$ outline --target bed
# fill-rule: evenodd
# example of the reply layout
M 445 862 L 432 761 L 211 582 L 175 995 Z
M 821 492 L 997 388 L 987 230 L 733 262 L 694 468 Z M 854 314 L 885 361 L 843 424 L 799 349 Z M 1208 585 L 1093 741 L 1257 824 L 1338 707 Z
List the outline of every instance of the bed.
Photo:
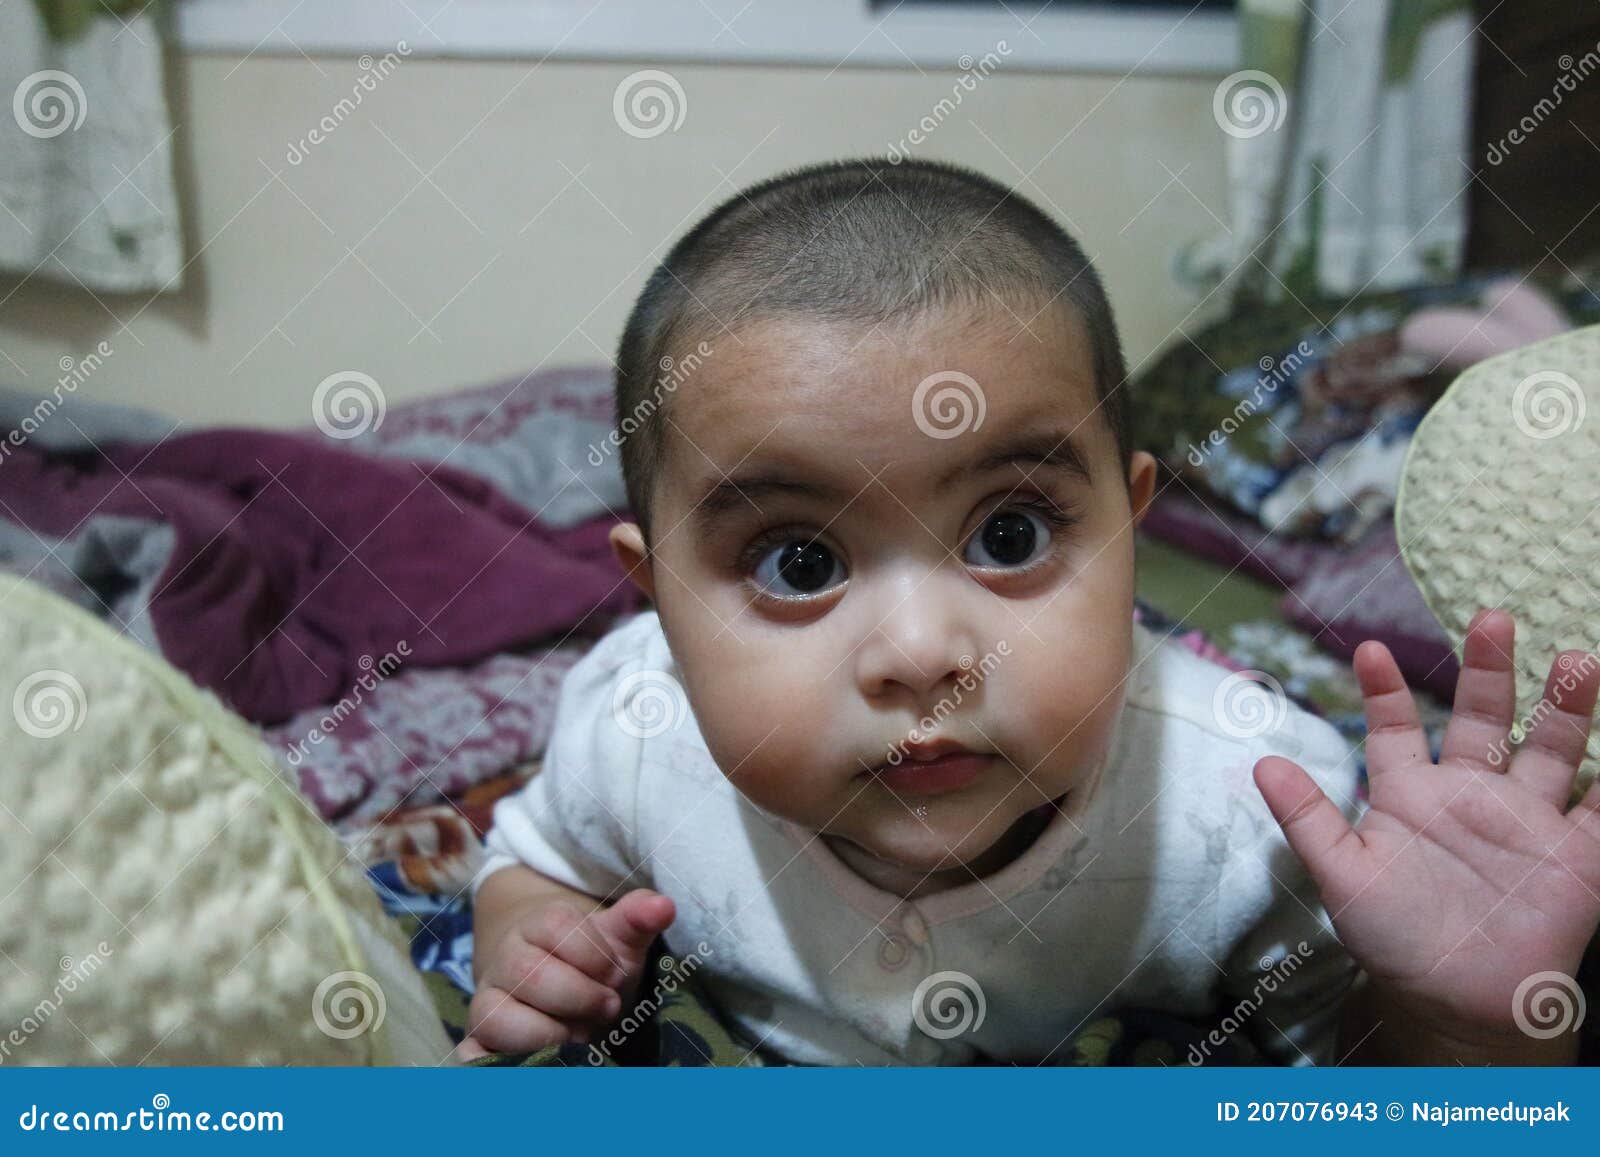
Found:
M 74 423 L 43 426 L 0 470 L 0 568 L 49 587 L 172 663 L 259 729 L 285 778 L 335 831 L 405 935 L 448 1033 L 459 1040 L 472 983 L 469 887 L 494 801 L 536 775 L 562 675 L 614 621 L 643 607 L 610 558 L 605 535 L 626 505 L 614 460 L 603 454 L 611 412 L 609 371 L 601 365 L 552 371 L 412 402 L 355 431 L 180 430 L 163 416 L 74 400 Z M 1502 278 L 1480 277 L 1444 286 L 1337 301 L 1257 303 L 1175 345 L 1132 382 L 1138 442 L 1162 461 L 1158 497 L 1137 535 L 1137 617 L 1202 656 L 1262 681 L 1361 740 L 1360 701 L 1346 660 L 1363 638 L 1384 638 L 1412 683 L 1436 751 L 1448 710 L 1456 659 L 1399 558 L 1392 520 L 1393 486 L 1409 433 L 1449 378 L 1448 363 L 1431 364 L 1407 346 L 1407 324 L 1428 310 L 1473 309 Z M 600 1058 L 577 1045 L 488 1062 L 502 1064 L 754 1064 L 763 1058 L 726 1032 L 692 981 L 673 993 L 624 1052 Z M 1181 1063 L 1199 1028 L 1129 1008 L 1087 1024 L 1070 1049 L 1070 1064 Z M 1574 325 L 1600 321 L 1600 305 L 1577 274 L 1537 290 Z M 0 425 L 19 426 L 34 400 L 0 392 Z M 1245 1045 L 1212 1060 L 1253 1061 Z

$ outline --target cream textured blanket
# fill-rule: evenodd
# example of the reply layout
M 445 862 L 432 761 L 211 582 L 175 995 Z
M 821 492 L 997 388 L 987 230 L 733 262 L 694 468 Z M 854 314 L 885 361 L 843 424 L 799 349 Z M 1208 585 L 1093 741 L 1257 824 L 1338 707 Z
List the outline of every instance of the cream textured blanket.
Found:
M 1477 364 L 1461 375 L 1427 414 L 1412 440 L 1397 499 L 1396 530 L 1404 560 L 1430 608 L 1454 641 L 1458 654 L 1472 617 L 1480 607 L 1501 607 L 1516 615 L 1517 735 L 1551 710 L 1544 684 L 1557 655 L 1568 647 L 1600 652 L 1596 567 L 1600 548 L 1600 325 L 1558 335 Z M 1600 726 L 1592 729 L 1574 790 L 1577 799 L 1600 771 Z
M 254 730 L 160 658 L 118 636 L 105 624 L 33 583 L 0 578 L 0 966 L 0 1064 L 447 1064 L 451 1047 L 401 938 L 342 845 L 279 775 Z

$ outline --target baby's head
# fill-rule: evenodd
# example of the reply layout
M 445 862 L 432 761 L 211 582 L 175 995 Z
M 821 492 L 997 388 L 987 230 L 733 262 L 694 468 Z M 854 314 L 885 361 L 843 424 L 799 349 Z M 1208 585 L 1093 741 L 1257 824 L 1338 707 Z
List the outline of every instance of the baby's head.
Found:
M 1131 647 L 1135 527 L 1153 489 L 1154 460 L 1129 448 L 1123 358 L 1111 310 L 1094 268 L 1074 241 L 1033 205 L 979 174 L 944 164 L 868 160 L 809 167 L 754 186 L 723 203 L 670 251 L 636 302 L 619 347 L 617 401 L 624 476 L 636 521 L 612 532 L 618 558 L 655 603 L 698 724 L 722 772 L 755 804 L 912 874 L 982 864 L 1029 812 L 1084 785 L 1100 768 L 1120 712 Z M 948 743 L 987 758 L 925 763 Z

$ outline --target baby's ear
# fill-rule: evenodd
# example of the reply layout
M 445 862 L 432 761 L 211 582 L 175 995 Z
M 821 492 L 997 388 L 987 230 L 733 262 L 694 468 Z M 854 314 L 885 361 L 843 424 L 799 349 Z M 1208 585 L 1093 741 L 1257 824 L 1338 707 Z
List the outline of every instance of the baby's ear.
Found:
M 1128 483 L 1132 525 L 1137 526 L 1145 515 L 1153 497 L 1157 478 L 1157 464 L 1155 458 L 1147 451 L 1136 451 L 1130 457 Z
M 625 522 L 614 525 L 609 533 L 609 541 L 618 562 L 627 576 L 644 594 L 651 602 L 655 603 L 653 575 L 642 533 L 637 523 Z

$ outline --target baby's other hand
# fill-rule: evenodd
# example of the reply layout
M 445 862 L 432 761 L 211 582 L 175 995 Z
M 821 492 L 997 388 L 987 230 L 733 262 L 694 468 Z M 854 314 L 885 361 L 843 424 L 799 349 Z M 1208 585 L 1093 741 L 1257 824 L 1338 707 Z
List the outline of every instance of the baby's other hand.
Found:
M 586 914 L 578 905 L 558 898 L 535 906 L 509 926 L 494 944 L 483 946 L 490 954 L 479 970 L 477 990 L 469 1006 L 467 1036 L 458 1050 L 459 1059 L 469 1061 L 492 1052 L 531 1052 L 552 1044 L 587 1043 L 596 1032 L 615 1021 L 638 989 L 651 944 L 675 920 L 675 906 L 670 899 L 646 888 L 624 894 L 615 904 Z
M 1527 721 L 1520 745 L 1511 742 L 1517 706 L 1513 618 L 1503 611 L 1480 612 L 1468 630 L 1452 716 L 1436 763 L 1405 680 L 1382 643 L 1364 642 L 1353 662 L 1364 695 L 1371 808 L 1354 828 L 1301 767 L 1275 755 L 1257 761 L 1255 779 L 1294 850 L 1314 878 L 1340 938 L 1393 1008 L 1417 1015 L 1459 1039 L 1527 1045 L 1520 992 L 1541 974 L 1560 973 L 1571 985 L 1600 917 L 1600 785 L 1569 806 L 1600 684 L 1595 656 L 1581 651 L 1563 652 L 1552 665 L 1541 701 Z

